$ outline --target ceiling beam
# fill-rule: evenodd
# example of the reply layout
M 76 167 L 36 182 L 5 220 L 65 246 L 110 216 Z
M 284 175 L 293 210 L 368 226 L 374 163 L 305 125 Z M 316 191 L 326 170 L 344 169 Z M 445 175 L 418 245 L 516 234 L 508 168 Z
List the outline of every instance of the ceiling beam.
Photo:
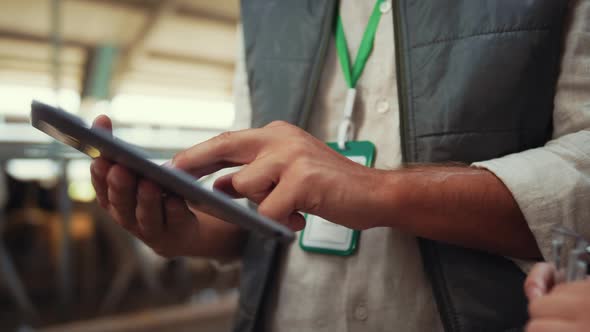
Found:
M 159 51 L 149 51 L 144 54 L 151 58 L 172 61 L 185 64 L 208 65 L 215 67 L 220 67 L 232 71 L 234 70 L 235 66 L 233 62 L 229 62 L 218 60 L 214 60 L 210 58 L 205 58 L 193 56 L 188 56 Z
M 177 6 L 176 13 L 180 16 L 196 19 L 205 19 L 212 20 L 227 24 L 233 26 L 237 25 L 238 18 L 229 15 L 225 15 L 221 13 L 196 8 L 189 5 L 184 4 L 180 4 Z
M 25 41 L 41 43 L 45 43 L 49 44 L 51 41 L 50 37 L 46 36 L 41 36 L 39 35 L 20 32 L 10 31 L 11 30 L 0 29 L 0 38 L 13 39 L 21 40 Z M 81 41 L 70 39 L 64 39 L 61 43 L 65 46 L 70 46 L 83 48 L 88 49 L 94 46 L 93 45 Z
M 195 7 L 185 3 L 179 3 L 176 7 L 175 11 L 178 15 L 196 19 L 205 19 L 214 20 L 233 25 L 235 25 L 239 18 L 230 15 Z M 148 12 L 150 11 L 161 2 L 166 2 L 166 0 L 90 0 L 76 0 L 79 1 L 92 2 L 117 8 L 126 8 L 141 11 Z
M 156 0 L 76 0 L 78 1 L 91 2 L 100 4 L 110 6 L 116 9 L 119 8 L 125 8 L 135 10 L 147 11 L 154 7 L 160 1 Z
M 115 92 L 123 77 L 132 67 L 134 61 L 145 54 L 145 45 L 151 34 L 157 28 L 164 18 L 174 15 L 176 0 L 160 0 L 152 7 L 144 24 L 139 31 L 134 39 L 127 48 L 123 50 L 123 54 L 119 61 L 113 76 L 114 81 L 113 84 L 114 90 Z

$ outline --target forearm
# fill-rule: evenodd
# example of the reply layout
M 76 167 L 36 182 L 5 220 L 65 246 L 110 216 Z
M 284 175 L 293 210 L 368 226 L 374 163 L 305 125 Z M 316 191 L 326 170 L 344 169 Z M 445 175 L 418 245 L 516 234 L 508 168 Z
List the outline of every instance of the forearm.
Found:
M 462 246 L 520 258 L 535 258 L 541 256 L 534 238 L 516 202 L 504 184 L 489 171 L 465 166 L 413 166 L 399 170 L 379 173 L 380 184 L 374 194 L 374 199 L 378 202 L 375 208 L 375 223 L 379 226 L 390 226 L 417 236 Z
M 198 236 L 192 244 L 189 250 L 191 256 L 206 257 L 228 260 L 240 258 L 246 235 L 243 229 L 238 226 L 226 222 L 204 213 L 192 211 L 196 214 L 200 224 L 199 229 Z

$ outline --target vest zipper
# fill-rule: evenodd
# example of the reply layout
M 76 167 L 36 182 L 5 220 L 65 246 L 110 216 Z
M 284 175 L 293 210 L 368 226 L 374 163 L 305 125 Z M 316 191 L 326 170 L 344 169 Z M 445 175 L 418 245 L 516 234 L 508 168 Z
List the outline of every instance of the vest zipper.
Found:
M 402 162 L 405 163 L 409 162 L 408 158 L 407 139 L 407 123 L 406 100 L 405 96 L 406 94 L 405 81 L 403 68 L 402 59 L 402 51 L 401 53 L 402 43 L 399 41 L 401 34 L 400 22 L 401 18 L 400 11 L 398 7 L 399 3 L 399 0 L 392 0 L 392 8 L 394 20 L 394 42 L 395 48 L 396 76 L 399 110 L 401 146 Z
M 460 332 L 459 318 L 446 288 L 444 278 L 435 243 L 429 240 L 418 238 L 425 271 L 430 273 L 429 278 L 432 284 L 432 288 L 435 298 L 442 303 L 437 305 L 442 323 L 446 332 Z M 407 97 L 407 78 L 404 69 L 404 52 L 402 52 L 403 43 L 401 41 L 403 34 L 401 24 L 401 10 L 402 0 L 392 0 L 392 8 L 394 20 L 394 37 L 396 69 L 396 78 L 398 94 L 398 98 L 400 122 L 400 130 L 402 161 L 403 163 L 416 162 L 415 154 L 409 155 L 410 151 L 408 140 L 410 138 L 407 132 L 408 128 L 408 124 Z

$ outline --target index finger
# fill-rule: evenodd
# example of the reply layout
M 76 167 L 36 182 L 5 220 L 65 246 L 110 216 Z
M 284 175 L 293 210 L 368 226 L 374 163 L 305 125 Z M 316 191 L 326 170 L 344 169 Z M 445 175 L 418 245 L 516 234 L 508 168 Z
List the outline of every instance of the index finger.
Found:
M 195 145 L 175 155 L 171 162 L 171 166 L 193 173 L 201 173 L 206 169 L 208 173 L 212 173 L 222 168 L 250 163 L 255 159 L 264 143 L 266 136 L 262 129 L 249 129 L 233 132 L 225 132 L 204 142 Z

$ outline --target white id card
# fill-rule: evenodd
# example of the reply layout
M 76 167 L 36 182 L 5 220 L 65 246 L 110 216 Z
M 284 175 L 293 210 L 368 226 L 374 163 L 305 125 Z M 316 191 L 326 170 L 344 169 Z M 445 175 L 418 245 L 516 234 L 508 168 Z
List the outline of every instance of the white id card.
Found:
M 306 251 L 343 256 L 347 256 L 353 254 L 357 247 L 360 231 L 355 230 L 333 223 L 318 216 L 306 214 L 306 225 L 299 238 L 299 243 L 301 248 Z M 346 142 L 346 150 L 340 150 L 336 143 L 327 143 L 330 147 L 347 157 L 351 160 L 366 166 L 372 166 L 375 153 L 375 147 L 371 142 L 363 141 Z

